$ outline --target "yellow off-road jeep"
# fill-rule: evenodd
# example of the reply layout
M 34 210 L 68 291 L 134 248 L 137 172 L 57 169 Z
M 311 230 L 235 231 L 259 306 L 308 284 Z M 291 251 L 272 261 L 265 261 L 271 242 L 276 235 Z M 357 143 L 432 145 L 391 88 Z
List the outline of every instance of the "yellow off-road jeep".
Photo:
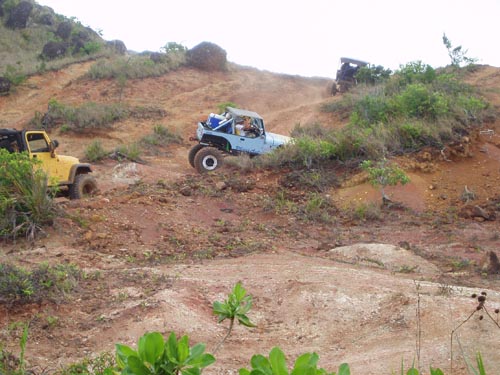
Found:
M 0 129 L 0 148 L 6 149 L 10 152 L 27 152 L 31 157 L 40 161 L 43 169 L 49 175 L 49 184 L 57 184 L 60 188 L 60 194 L 67 196 L 71 199 L 79 199 L 87 195 L 95 194 L 98 190 L 95 178 L 90 174 L 92 171 L 90 164 L 82 163 L 75 157 L 59 155 L 55 151 L 58 145 L 57 140 L 51 141 L 47 133 L 42 130 L 28 130 Z

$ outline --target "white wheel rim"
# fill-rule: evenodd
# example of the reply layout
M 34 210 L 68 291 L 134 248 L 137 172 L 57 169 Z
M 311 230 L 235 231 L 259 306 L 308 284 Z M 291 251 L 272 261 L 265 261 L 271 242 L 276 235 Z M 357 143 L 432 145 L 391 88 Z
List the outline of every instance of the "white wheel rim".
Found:
M 217 168 L 218 162 L 217 158 L 211 155 L 208 155 L 203 158 L 202 163 L 204 169 L 210 171 L 214 170 Z

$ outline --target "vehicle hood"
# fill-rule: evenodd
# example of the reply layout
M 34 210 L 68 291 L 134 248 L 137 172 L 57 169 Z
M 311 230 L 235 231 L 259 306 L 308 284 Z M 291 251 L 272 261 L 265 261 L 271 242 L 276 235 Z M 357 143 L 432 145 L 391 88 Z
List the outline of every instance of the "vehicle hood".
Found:
M 56 158 L 61 162 L 67 165 L 70 165 L 79 164 L 80 162 L 78 158 L 72 156 L 62 155 L 56 154 Z
M 284 145 L 289 143 L 291 142 L 293 138 L 286 136 L 274 133 L 268 132 L 266 132 L 266 138 L 268 142 L 272 142 L 273 145 L 278 146 Z

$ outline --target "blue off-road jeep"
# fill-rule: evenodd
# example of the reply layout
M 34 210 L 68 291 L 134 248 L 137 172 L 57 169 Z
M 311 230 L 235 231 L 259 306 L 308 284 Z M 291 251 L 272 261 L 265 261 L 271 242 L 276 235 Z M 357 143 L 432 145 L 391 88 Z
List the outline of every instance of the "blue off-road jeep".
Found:
M 290 142 L 291 138 L 286 136 L 266 132 L 263 119 L 259 114 L 251 111 L 229 107 L 227 107 L 226 112 L 220 115 L 211 113 L 207 120 L 197 124 L 196 139 L 199 143 L 192 147 L 188 154 L 189 164 L 200 173 L 217 170 L 223 163 L 223 156 L 228 154 L 231 155 L 236 155 L 244 153 L 253 156 L 267 153 Z M 242 123 L 246 123 L 244 128 Z

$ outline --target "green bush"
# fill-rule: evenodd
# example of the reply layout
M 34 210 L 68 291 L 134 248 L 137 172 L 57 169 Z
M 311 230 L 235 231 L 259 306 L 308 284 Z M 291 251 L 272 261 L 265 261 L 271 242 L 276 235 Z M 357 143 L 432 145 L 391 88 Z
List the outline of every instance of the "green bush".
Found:
M 145 136 L 141 139 L 140 143 L 145 146 L 157 146 L 162 147 L 166 146 L 170 144 L 178 144 L 182 143 L 182 137 L 178 133 L 171 130 L 171 129 L 160 124 L 158 124 L 153 127 L 153 133 Z
M 132 144 L 118 146 L 115 150 L 115 152 L 118 156 L 118 158 L 123 157 L 133 161 L 139 161 L 140 159 L 141 153 L 142 153 L 138 143 L 130 143 Z
M 103 159 L 110 154 L 105 150 L 104 149 L 100 140 L 94 140 L 85 150 L 85 156 L 88 161 L 93 162 L 99 161 Z
M 66 294 L 70 292 L 77 286 L 81 276 L 81 272 L 76 266 L 64 264 L 51 266 L 45 263 L 38 265 L 34 270 L 28 270 L 7 264 L 0 264 L 0 303 L 12 304 L 16 303 L 20 304 L 38 302 L 47 299 L 56 301 Z
M 47 175 L 40 169 L 35 159 L 30 159 L 27 153 L 10 153 L 4 149 L 0 149 L 0 236 L 6 238 L 14 238 L 24 235 L 33 240 L 37 233 L 42 231 L 43 226 L 52 224 L 56 211 L 56 207 L 53 200 L 53 195 L 49 191 Z
M 102 104 L 91 102 L 85 103 L 78 107 L 63 104 L 52 98 L 48 104 L 48 110 L 45 117 L 50 123 L 45 126 L 51 127 L 60 124 L 66 125 L 67 129 L 76 132 L 82 132 L 88 129 L 102 129 L 111 128 L 113 123 L 129 116 L 130 111 L 124 104 Z
M 205 353 L 205 345 L 200 343 L 190 348 L 188 336 L 184 336 L 177 340 L 176 335 L 172 332 L 166 341 L 159 332 L 152 332 L 144 335 L 139 339 L 137 351 L 124 344 L 116 344 L 116 352 L 117 366 L 122 374 L 135 375 L 197 375 L 201 374 L 202 369 L 215 362 L 215 358 L 211 354 Z

